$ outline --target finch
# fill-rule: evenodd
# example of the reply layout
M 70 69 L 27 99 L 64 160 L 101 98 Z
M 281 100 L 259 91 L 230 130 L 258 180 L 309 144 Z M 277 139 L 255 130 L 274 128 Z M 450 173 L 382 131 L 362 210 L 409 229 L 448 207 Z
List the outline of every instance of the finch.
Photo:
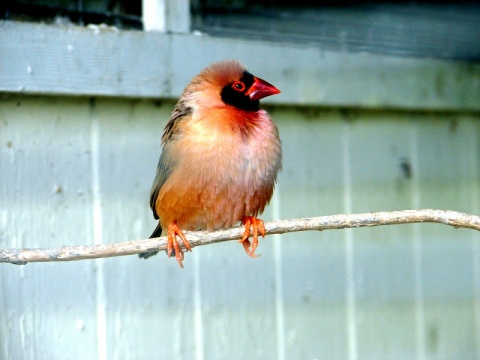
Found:
M 264 222 L 256 217 L 262 213 L 272 196 L 278 173 L 281 168 L 282 156 L 281 143 L 277 127 L 265 110 L 259 108 L 259 99 L 280 93 L 276 87 L 250 73 L 238 61 L 230 60 L 211 64 L 192 79 L 183 92 L 173 110 L 171 118 L 165 127 L 162 139 L 162 151 L 150 195 L 150 204 L 154 218 L 160 221 L 150 238 L 168 235 L 167 254 L 174 257 L 183 268 L 184 252 L 176 237 L 181 239 L 186 250 L 191 252 L 191 246 L 181 230 L 214 230 L 231 227 L 241 222 L 246 228 L 240 241 L 248 255 L 256 257 L 255 250 L 258 245 L 258 235 L 265 236 Z M 139 254 L 140 258 L 146 259 L 157 254 L 158 250 Z M 251 227 L 253 231 L 252 244 L 249 239 Z

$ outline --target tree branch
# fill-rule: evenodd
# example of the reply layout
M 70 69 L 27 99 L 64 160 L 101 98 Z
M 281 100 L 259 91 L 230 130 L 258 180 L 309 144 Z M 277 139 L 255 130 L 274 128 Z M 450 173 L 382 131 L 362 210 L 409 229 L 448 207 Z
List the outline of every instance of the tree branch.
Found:
M 424 210 L 408 210 L 398 211 L 326 216 L 276 221 L 265 223 L 266 235 L 303 231 L 352 228 L 427 222 L 444 224 L 459 228 L 467 228 L 480 231 L 480 216 L 467 214 L 454 211 L 444 210 L 422 209 Z M 166 237 L 150 239 L 97 245 L 68 246 L 40 249 L 0 249 L 0 263 L 10 263 L 20 265 L 24 265 L 30 262 L 72 261 L 120 256 L 130 255 L 148 251 L 166 250 Z M 229 229 L 210 232 L 184 232 L 192 247 L 232 240 L 239 240 L 244 230 L 243 226 Z

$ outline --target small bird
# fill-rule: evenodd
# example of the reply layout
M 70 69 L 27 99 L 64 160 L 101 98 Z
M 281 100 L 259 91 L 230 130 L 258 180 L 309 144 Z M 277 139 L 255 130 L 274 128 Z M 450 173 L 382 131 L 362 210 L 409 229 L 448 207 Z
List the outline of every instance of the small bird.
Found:
M 230 60 L 211 64 L 191 80 L 179 99 L 165 128 L 162 138 L 163 147 L 150 195 L 150 204 L 154 217 L 160 221 L 150 238 L 168 235 L 167 254 L 174 257 L 183 268 L 184 252 L 176 237 L 181 239 L 186 250 L 191 252 L 191 246 L 181 230 L 214 230 L 231 227 L 241 221 L 246 228 L 240 241 L 249 256 L 256 257 L 255 250 L 258 245 L 258 234 L 265 236 L 264 222 L 256 217 L 262 212 L 271 199 L 282 160 L 282 149 L 277 127 L 265 110 L 259 108 L 259 99 L 280 93 L 276 87 L 250 73 L 238 61 Z M 140 259 L 157 255 L 158 250 L 139 254 Z M 249 239 L 251 227 L 253 231 L 252 244 Z

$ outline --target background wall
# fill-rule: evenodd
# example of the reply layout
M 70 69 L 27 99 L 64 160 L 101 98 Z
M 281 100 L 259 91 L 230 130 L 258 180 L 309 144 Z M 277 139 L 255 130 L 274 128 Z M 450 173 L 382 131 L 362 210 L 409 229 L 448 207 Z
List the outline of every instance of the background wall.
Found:
M 263 102 L 279 126 L 284 152 L 284 166 L 272 201 L 262 219 L 271 220 L 344 213 L 426 208 L 451 209 L 480 215 L 480 6 L 475 2 L 374 2 L 323 1 L 313 7 L 310 2 L 279 0 L 260 1 L 144 0 L 133 5 L 125 0 L 89 1 L 23 0 L 0 3 L 0 249 L 107 243 L 147 238 L 156 225 L 149 208 L 149 193 L 160 151 L 160 138 L 176 99 L 190 79 L 211 62 L 231 58 L 242 61 L 250 71 L 277 86 L 282 93 Z M 146 262 L 134 256 L 65 263 L 0 264 L 0 359 L 109 359 L 188 359 L 463 360 L 480 360 L 480 233 L 436 224 L 419 224 L 267 236 L 256 251 L 263 256 L 251 260 L 236 241 L 201 247 L 186 255 L 184 270 L 162 253 Z
M 269 236 L 260 243 L 258 260 L 249 258 L 238 243 L 230 242 L 196 248 L 186 255 L 184 270 L 162 253 L 146 262 L 133 256 L 67 263 L 37 263 L 24 266 L 0 265 L 0 359 L 439 359 L 480 359 L 480 236 L 475 231 L 430 224 L 421 224 Z M 139 99 L 12 95 L 4 95 L 0 102 L 0 248 L 42 247 L 113 242 L 147 238 L 155 226 L 147 201 L 160 150 L 160 137 L 175 102 Z M 343 213 L 420 208 L 438 208 L 480 214 L 480 114 L 474 111 L 432 111 L 272 105 L 267 108 L 279 126 L 284 152 L 284 167 L 272 202 L 263 218 L 267 220 Z

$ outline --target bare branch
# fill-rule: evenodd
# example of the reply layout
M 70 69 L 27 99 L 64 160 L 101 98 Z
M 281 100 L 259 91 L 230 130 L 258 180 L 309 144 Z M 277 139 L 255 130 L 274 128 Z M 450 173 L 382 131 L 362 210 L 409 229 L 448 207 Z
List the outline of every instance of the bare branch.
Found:
M 399 211 L 325 216 L 310 218 L 284 220 L 265 223 L 266 233 L 270 235 L 302 231 L 352 228 L 427 222 L 444 224 L 459 228 L 467 228 L 480 231 L 480 216 L 467 214 L 454 211 L 444 210 L 422 209 L 424 210 L 407 210 Z M 72 261 L 130 255 L 148 251 L 166 250 L 166 237 L 117 243 L 79 246 L 68 246 L 40 249 L 0 249 L 0 263 L 9 263 L 23 265 L 29 262 L 39 262 Z M 236 240 L 240 239 L 244 229 L 242 226 L 213 232 L 184 232 L 192 247 L 204 245 L 231 240 Z

